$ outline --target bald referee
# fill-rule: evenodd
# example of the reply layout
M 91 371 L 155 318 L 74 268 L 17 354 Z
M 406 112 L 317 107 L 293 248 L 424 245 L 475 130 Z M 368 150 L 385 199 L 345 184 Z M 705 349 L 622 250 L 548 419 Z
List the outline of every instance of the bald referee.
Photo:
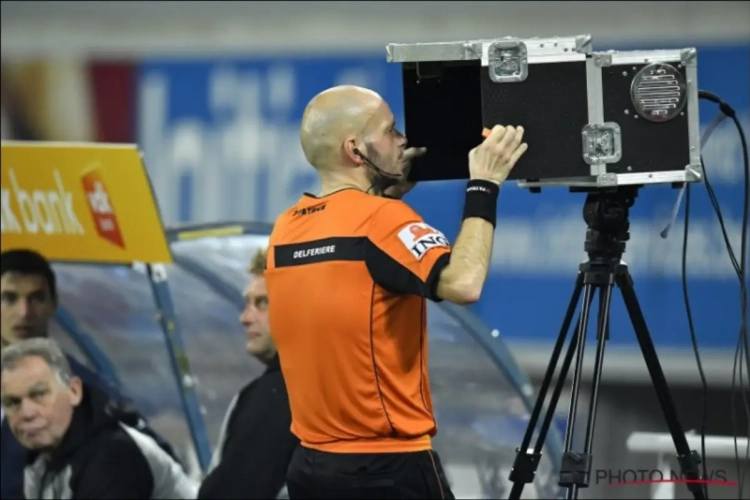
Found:
M 288 469 L 288 491 L 291 498 L 454 498 L 437 455 L 432 451 L 431 439 L 437 432 L 428 380 L 426 299 L 466 304 L 478 301 L 489 269 L 499 187 L 528 146 L 522 143 L 523 128 L 497 126 L 469 155 L 471 180 L 467 183 L 462 226 L 453 248 L 439 230 L 430 226 L 404 202 L 386 195 L 404 185 L 411 158 L 425 151 L 407 147 L 406 138 L 396 129 L 394 117 L 386 101 L 370 90 L 344 85 L 320 93 L 308 104 L 302 120 L 301 143 L 306 158 L 320 176 L 321 191 L 319 195 L 306 194 L 277 219 L 270 240 L 266 276 L 270 307 L 269 319 L 289 395 L 293 433 L 301 440 Z

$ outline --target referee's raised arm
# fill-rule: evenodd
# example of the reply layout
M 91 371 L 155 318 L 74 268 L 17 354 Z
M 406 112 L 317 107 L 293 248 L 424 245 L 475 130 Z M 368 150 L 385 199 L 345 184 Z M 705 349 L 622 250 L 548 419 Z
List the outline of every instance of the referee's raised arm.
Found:
M 378 284 L 395 293 L 416 294 L 434 301 L 446 300 L 458 304 L 468 304 L 478 301 L 487 275 L 491 256 L 500 185 L 528 147 L 522 142 L 523 128 L 496 126 L 484 141 L 469 153 L 469 160 L 471 180 L 467 184 L 462 226 L 452 251 L 446 237 L 438 230 L 424 223 L 420 216 L 403 203 L 386 204 L 374 214 L 370 232 L 370 241 L 374 246 L 368 254 L 368 268 Z
M 306 193 L 277 219 L 270 237 L 266 273 L 269 321 L 287 389 L 292 418 L 291 430 L 301 442 L 288 469 L 287 485 L 290 498 L 453 498 L 438 456 L 432 449 L 432 439 L 437 433 L 430 388 L 427 355 L 426 299 L 466 303 L 478 300 L 489 266 L 499 186 L 525 149 L 522 129 L 496 127 L 483 143 L 469 153 L 471 178 L 467 187 L 463 224 L 453 249 L 441 231 L 429 225 L 405 203 L 388 195 L 403 188 L 415 148 L 406 149 L 406 139 L 396 128 L 391 108 L 374 91 L 345 85 L 321 93 L 306 106 L 299 138 L 306 158 L 321 178 L 321 193 Z
M 441 273 L 437 285 L 437 296 L 454 303 L 464 304 L 478 301 L 487 275 L 492 251 L 493 235 L 496 223 L 497 205 L 500 184 L 507 178 L 509 172 L 527 149 L 527 145 L 522 143 L 524 128 L 495 126 L 487 138 L 469 153 L 469 167 L 471 180 L 467 184 L 462 226 L 457 237 L 449 264 Z

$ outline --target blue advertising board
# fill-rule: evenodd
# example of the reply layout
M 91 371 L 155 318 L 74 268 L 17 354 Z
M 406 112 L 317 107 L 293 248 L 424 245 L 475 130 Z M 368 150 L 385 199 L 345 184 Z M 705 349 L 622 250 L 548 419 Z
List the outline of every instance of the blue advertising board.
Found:
M 313 192 L 318 188 L 313 169 L 307 165 L 299 145 L 298 128 L 304 105 L 318 92 L 336 84 L 357 84 L 376 90 L 390 103 L 397 117 L 402 117 L 400 67 L 387 63 L 382 53 L 340 58 L 292 58 L 184 60 L 147 60 L 140 66 L 138 136 L 166 223 L 204 222 L 234 219 L 271 221 L 305 191 Z M 573 287 L 578 264 L 586 258 L 583 248 L 586 227 L 581 214 L 585 195 L 568 193 L 567 189 L 549 189 L 535 195 L 514 185 L 506 185 L 501 196 L 491 272 L 480 302 L 471 307 L 508 341 L 552 342 L 557 336 Z M 669 220 L 678 191 L 662 185 L 643 188 L 631 213 L 631 237 L 625 254 L 646 319 L 657 347 L 691 349 L 681 286 L 682 213 L 667 240 L 658 235 Z M 703 185 L 692 187 L 688 266 L 689 288 L 699 346 L 727 351 L 734 348 L 740 323 L 739 287 L 724 246 L 720 230 Z M 742 168 L 739 136 L 728 119 L 713 134 L 703 153 L 707 171 L 722 207 L 727 230 L 739 260 L 742 200 Z M 746 132 L 750 132 L 750 49 L 747 45 L 722 47 L 699 47 L 699 87 L 719 95 L 737 110 Z M 451 240 L 458 234 L 463 196 L 462 182 L 442 182 L 419 185 L 407 197 L 407 201 L 429 222 L 442 229 Z M 635 339 L 618 292 L 612 302 L 610 344 L 617 346 L 635 346 Z M 701 123 L 704 128 L 718 112 L 716 105 L 701 103 Z
M 151 60 L 141 64 L 138 88 L 138 141 L 142 148 L 166 223 L 183 222 L 206 222 L 231 219 L 273 221 L 278 214 L 295 202 L 304 190 L 317 190 L 316 176 L 311 166 L 307 165 L 299 144 L 299 124 L 305 106 L 314 95 L 331 86 L 347 83 L 372 88 L 400 108 L 401 89 L 397 71 L 380 56 L 370 56 L 333 59 L 277 58 L 246 60 L 229 59 L 209 60 Z

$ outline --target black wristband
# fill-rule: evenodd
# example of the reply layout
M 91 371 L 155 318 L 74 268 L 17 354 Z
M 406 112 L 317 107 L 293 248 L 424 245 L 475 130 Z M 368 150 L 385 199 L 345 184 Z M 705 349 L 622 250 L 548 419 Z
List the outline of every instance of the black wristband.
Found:
M 499 193 L 499 186 L 491 181 L 481 180 L 470 180 L 467 185 L 463 219 L 475 217 L 484 219 L 489 222 L 495 227 L 497 215 L 497 201 Z

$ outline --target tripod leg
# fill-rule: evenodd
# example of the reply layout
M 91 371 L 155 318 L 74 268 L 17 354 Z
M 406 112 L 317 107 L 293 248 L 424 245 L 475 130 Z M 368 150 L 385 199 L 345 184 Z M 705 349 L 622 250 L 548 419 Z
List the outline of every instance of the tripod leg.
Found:
M 574 375 L 571 392 L 571 402 L 569 407 L 564 448 L 567 453 L 572 447 L 574 435 L 574 423 L 577 410 L 581 374 L 582 368 L 583 356 L 585 348 L 585 342 L 588 326 L 588 319 L 590 307 L 590 303 L 592 302 L 594 289 L 589 283 L 584 288 L 584 306 L 579 317 L 579 323 L 577 331 L 577 354 Z
M 560 332 L 552 353 L 551 358 L 541 385 L 538 397 L 530 417 L 529 425 L 526 430 L 520 449 L 528 449 L 540 414 L 553 376 L 556 369 L 559 358 L 561 352 L 572 321 L 576 306 L 579 300 L 583 286 L 583 275 L 579 274 L 575 286 Z
M 582 466 L 588 469 L 588 464 L 580 462 L 587 459 L 576 452 L 571 451 L 573 444 L 580 386 L 581 374 L 588 326 L 590 307 L 595 289 L 591 283 L 585 283 L 583 304 L 577 330 L 577 351 L 576 364 L 572 383 L 571 396 L 566 427 L 564 450 L 558 485 L 569 488 L 568 493 L 568 498 L 572 498 L 576 493 L 575 485 L 580 483 L 580 470 Z
M 569 499 L 578 498 L 579 487 L 588 487 L 591 473 L 590 469 L 592 456 L 593 440 L 597 412 L 598 400 L 604 356 L 605 347 L 608 336 L 609 314 L 612 294 L 613 280 L 610 278 L 608 283 L 600 288 L 597 334 L 597 345 L 592 385 L 591 397 L 584 443 L 584 450 L 577 473 L 577 481 L 572 486 L 568 494 Z
M 596 418 L 596 414 L 604 356 L 605 345 L 609 335 L 608 326 L 613 283 L 604 288 L 600 298 L 597 337 L 598 342 L 595 360 L 591 401 L 591 410 L 588 418 L 586 435 L 584 445 L 585 453 L 590 455 L 593 442 L 593 436 Z
M 532 454 L 528 452 L 532 437 L 548 391 L 565 339 L 570 328 L 575 310 L 583 288 L 583 274 L 579 273 L 571 299 L 556 343 L 546 372 L 521 445 L 516 451 L 517 453 L 513 467 L 509 476 L 509 480 L 514 483 L 509 498 L 511 500 L 519 499 L 525 485 L 533 481 L 547 433 L 550 428 L 555 409 L 576 349 L 578 335 L 577 330 L 572 339 L 567 352 L 555 387 Z M 590 299 L 585 304 L 590 304 Z
M 702 500 L 706 498 L 705 491 L 699 482 L 700 478 L 698 465 L 701 461 L 700 455 L 690 449 L 682 427 L 679 422 L 678 415 L 646 323 L 634 290 L 632 279 L 626 267 L 622 265 L 616 274 L 616 283 L 620 289 L 655 390 L 663 413 L 678 454 L 678 459 L 684 476 L 692 482 L 686 484 L 696 500 Z
M 574 356 L 577 352 L 579 338 L 578 334 L 579 330 L 577 326 L 575 332 L 570 344 L 560 372 L 558 376 L 558 380 L 550 400 L 549 410 L 545 416 L 537 443 L 537 447 L 536 452 L 541 453 L 541 449 L 552 420 L 554 416 L 554 410 L 557 406 L 571 364 Z M 591 298 L 588 303 L 590 308 Z

